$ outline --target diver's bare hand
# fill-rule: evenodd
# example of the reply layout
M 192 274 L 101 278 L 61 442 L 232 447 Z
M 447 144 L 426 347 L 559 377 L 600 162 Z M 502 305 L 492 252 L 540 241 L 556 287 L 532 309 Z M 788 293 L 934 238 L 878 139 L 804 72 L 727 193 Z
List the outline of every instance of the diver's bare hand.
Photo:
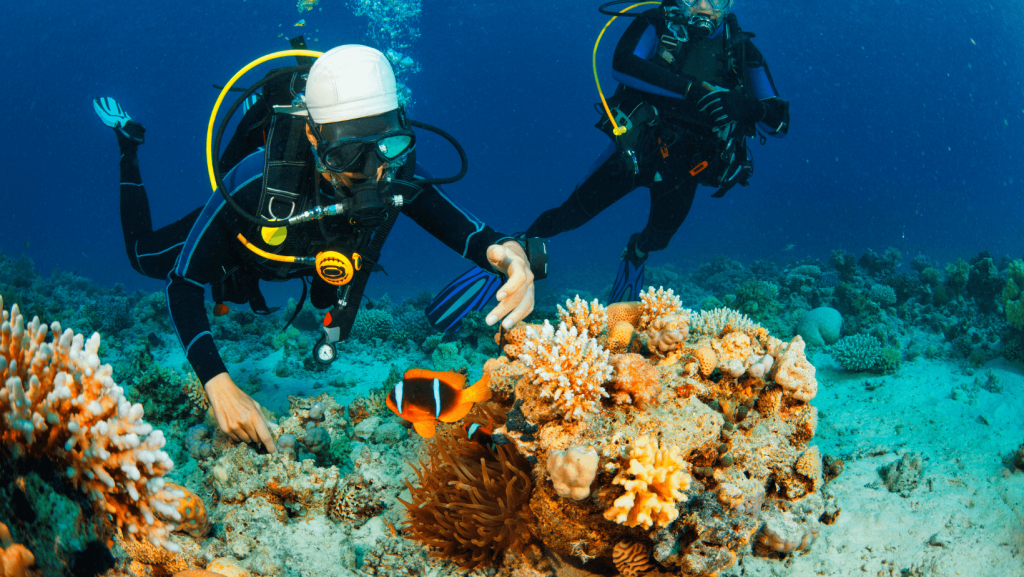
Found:
M 496 296 L 499 303 L 486 317 L 487 326 L 492 326 L 504 317 L 502 325 L 506 330 L 510 329 L 532 311 L 534 306 L 534 277 L 526 253 L 518 241 L 508 241 L 500 245 L 491 245 L 487 251 L 487 258 L 494 267 L 505 274 L 508 280 L 499 289 Z
M 274 453 L 276 449 L 259 404 L 236 386 L 227 372 L 216 375 L 206 383 L 205 389 L 220 428 L 228 436 L 238 441 L 263 444 L 269 452 Z

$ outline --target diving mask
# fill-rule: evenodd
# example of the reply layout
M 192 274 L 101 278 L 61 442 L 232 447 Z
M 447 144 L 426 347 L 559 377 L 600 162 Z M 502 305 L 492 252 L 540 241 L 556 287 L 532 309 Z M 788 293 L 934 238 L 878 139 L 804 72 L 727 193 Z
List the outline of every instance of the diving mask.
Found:
M 718 23 L 730 10 L 733 0 L 675 0 L 677 5 L 664 7 L 665 15 L 673 32 L 687 39 L 689 35 L 684 28 L 693 31 L 698 38 L 706 38 L 712 35 L 717 27 Z M 702 5 L 707 4 L 712 10 L 712 14 L 702 13 L 695 13 L 693 9 Z
M 361 166 L 355 167 L 356 162 L 365 155 L 372 152 L 382 164 L 391 164 L 398 160 L 404 155 L 412 151 L 415 145 L 415 135 L 413 131 L 405 128 L 390 131 L 380 134 L 356 138 L 341 138 L 322 146 L 317 147 L 319 161 L 324 167 L 333 172 L 347 172 L 354 168 L 361 170 Z

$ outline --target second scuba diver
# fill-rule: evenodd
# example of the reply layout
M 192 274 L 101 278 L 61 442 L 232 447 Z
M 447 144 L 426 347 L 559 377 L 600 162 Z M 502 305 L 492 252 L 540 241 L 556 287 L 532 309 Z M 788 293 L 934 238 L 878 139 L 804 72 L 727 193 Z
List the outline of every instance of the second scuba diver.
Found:
M 778 96 L 765 59 L 751 40 L 754 35 L 741 30 L 732 9 L 734 0 L 666 0 L 657 7 L 637 14 L 604 11 L 606 7 L 627 2 L 621 0 L 602 5 L 602 14 L 635 17 L 616 45 L 612 65 L 619 86 L 604 108 L 598 105 L 604 116 L 597 126 L 613 139 L 566 201 L 540 215 L 525 232 L 526 236 L 547 238 L 580 227 L 639 186 L 649 189 L 651 206 L 645 229 L 631 235 L 626 244 L 608 302 L 636 301 L 643 284 L 644 266 L 650 252 L 665 249 L 689 213 L 698 185 L 717 188 L 716 197 L 720 197 L 736 184 L 747 185 L 754 166 L 745 140 L 760 133 L 781 138 L 789 129 L 789 103 Z M 455 331 L 458 324 L 440 319 L 442 311 L 448 319 L 460 318 L 469 312 L 462 296 L 470 280 L 493 277 L 489 272 L 479 268 L 470 270 L 439 293 L 426 312 L 436 328 Z M 455 314 L 447 311 L 461 303 L 462 309 Z
M 131 266 L 143 275 L 168 281 L 166 292 L 171 319 L 187 358 L 204 387 L 221 429 L 235 440 L 264 444 L 269 451 L 276 450 L 259 405 L 235 385 L 218 353 L 204 304 L 205 285 L 211 285 L 217 314 L 228 312 L 223 302 L 249 303 L 254 313 L 270 313 L 259 289 L 259 281 L 303 278 L 303 300 L 310 277 L 310 299 L 315 308 L 330 308 L 315 355 L 321 363 L 333 360 L 335 343 L 348 336 L 368 273 L 376 266 L 382 244 L 399 213 L 404 214 L 457 253 L 481 267 L 508 279 L 497 290 L 498 303 L 485 322 L 510 328 L 533 310 L 534 274 L 529 253 L 541 244 L 500 234 L 451 201 L 436 185 L 459 178 L 434 179 L 415 163 L 415 135 L 410 126 L 426 127 L 452 140 L 442 131 L 406 118 L 398 104 L 396 81 L 390 63 L 377 49 L 346 44 L 321 55 L 312 65 L 265 84 L 262 96 L 254 97 L 218 164 L 225 173 L 210 201 L 174 223 L 154 230 L 136 153 L 146 131 L 111 98 L 96 99 L 93 106 L 103 122 L 114 130 L 121 150 L 120 211 L 125 243 Z M 543 253 L 532 264 L 543 268 Z

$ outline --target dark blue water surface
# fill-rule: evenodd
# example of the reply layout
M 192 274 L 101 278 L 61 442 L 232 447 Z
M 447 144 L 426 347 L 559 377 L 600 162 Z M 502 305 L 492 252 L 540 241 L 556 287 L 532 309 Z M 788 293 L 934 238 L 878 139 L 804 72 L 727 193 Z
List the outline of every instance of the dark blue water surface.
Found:
M 1024 35 L 1024 10 L 1019 2 L 763 2 L 737 0 L 735 11 L 768 60 L 780 95 L 793 103 L 790 135 L 754 148 L 756 163 L 752 185 L 713 200 L 710 189 L 700 189 L 691 215 L 666 251 L 652 255 L 651 264 L 691 265 L 720 253 L 740 260 L 827 257 L 831 250 L 897 247 L 907 256 L 922 252 L 942 262 L 986 250 L 1019 258 L 1024 252 L 1024 162 Z M 91 98 L 114 96 L 149 130 L 140 157 L 157 227 L 170 222 L 205 201 L 210 194 L 204 155 L 206 127 L 218 84 L 257 56 L 287 48 L 287 37 L 304 31 L 314 49 L 367 41 L 365 19 L 355 18 L 343 0 L 322 0 L 315 10 L 300 15 L 291 0 L 216 0 L 207 2 L 65 1 L 6 2 L 1 20 L 4 153 L 0 154 L 0 253 L 31 256 L 40 270 L 71 269 L 105 284 L 121 282 L 132 288 L 158 289 L 161 283 L 139 277 L 127 264 L 118 220 L 118 150 L 112 133 L 93 116 Z M 524 230 L 541 211 L 561 203 L 609 141 L 594 128 L 596 95 L 590 61 L 594 40 L 607 19 L 597 13 L 597 2 L 479 2 L 426 0 L 411 54 L 423 68 L 409 80 L 415 98 L 409 115 L 445 128 L 461 141 L 470 156 L 470 175 L 447 189 L 451 196 L 499 230 Z M 600 287 L 611 282 L 621 250 L 630 233 L 642 228 L 649 207 L 646 191 L 638 190 L 582 228 L 553 239 L 551 287 Z M 408 296 L 424 289 L 435 291 L 468 265 L 405 219 L 386 246 L 384 264 L 391 276 L 375 278 L 367 294 Z M 439 174 L 457 171 L 457 156 L 442 140 L 426 138 L 419 148 L 420 161 Z M 606 93 L 614 91 L 609 57 L 626 22 L 611 26 L 597 56 Z

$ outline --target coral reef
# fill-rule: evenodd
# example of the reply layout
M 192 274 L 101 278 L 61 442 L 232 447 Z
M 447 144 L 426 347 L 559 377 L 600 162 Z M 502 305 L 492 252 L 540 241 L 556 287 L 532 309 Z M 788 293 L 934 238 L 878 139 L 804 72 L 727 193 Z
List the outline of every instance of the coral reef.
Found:
M 524 464 L 515 468 L 528 476 L 510 485 L 530 492 L 507 496 L 508 502 L 528 500 L 527 539 L 535 539 L 561 558 L 595 563 L 627 575 L 662 572 L 683 575 L 713 575 L 732 565 L 740 554 L 782 556 L 809 548 L 823 523 L 833 521 L 837 513 L 828 489 L 820 452 L 810 442 L 817 426 L 817 412 L 811 404 L 819 386 L 801 338 L 779 340 L 737 311 L 725 309 L 695 313 L 681 308 L 669 291 L 650 289 L 641 303 L 618 303 L 607 308 L 607 321 L 597 334 L 608 334 L 608 327 L 627 322 L 646 345 L 637 352 L 611 355 L 612 340 L 581 336 L 578 327 L 593 322 L 565 314 L 557 331 L 546 321 L 539 326 L 522 324 L 505 334 L 504 357 L 488 360 L 483 371 L 494 391 L 492 405 L 501 409 L 492 436 L 496 449 L 484 451 L 458 436 L 428 449 L 431 461 L 419 467 L 418 501 L 408 507 L 420 529 L 411 537 L 437 551 L 447 551 L 467 567 L 498 563 L 507 547 L 488 538 L 470 540 L 466 529 L 490 517 L 481 516 L 461 527 L 452 515 L 472 502 L 475 473 L 498 453 Z M 532 556 L 519 540 L 504 561 L 522 567 Z M 566 467 L 570 454 L 580 463 L 589 454 L 586 471 L 594 470 L 593 478 Z M 495 516 L 510 519 L 509 505 Z M 479 492 L 478 501 L 496 498 Z M 474 460 L 459 456 L 463 447 Z
M 115 527 L 173 551 L 178 547 L 167 539 L 174 525 L 162 520 L 160 516 L 177 521 L 180 516 L 175 507 L 181 493 L 165 487 L 163 476 L 173 468 L 173 463 L 162 449 L 165 443 L 163 434 L 144 421 L 142 405 L 130 403 L 112 378 L 112 366 L 101 364 L 98 354 L 100 339 L 98 332 L 88 339 L 70 330 L 62 331 L 57 321 L 48 327 L 35 318 L 27 324 L 15 304 L 8 312 L 0 299 L 3 320 L 0 344 L 0 440 L 10 447 L 15 457 L 47 458 L 63 470 L 71 482 L 90 497 L 97 511 L 109 516 Z

